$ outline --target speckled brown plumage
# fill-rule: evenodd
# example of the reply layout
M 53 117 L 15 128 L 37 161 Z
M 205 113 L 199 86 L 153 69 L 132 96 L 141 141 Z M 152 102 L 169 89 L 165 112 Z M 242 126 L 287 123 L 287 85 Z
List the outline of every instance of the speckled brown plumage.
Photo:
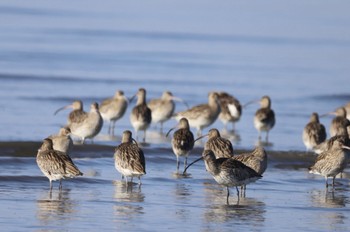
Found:
M 128 99 L 124 96 L 124 92 L 120 90 L 118 90 L 112 98 L 110 98 L 103 100 L 100 106 L 100 112 L 103 119 L 110 122 L 108 130 L 109 135 L 114 135 L 115 124 L 117 120 L 118 120 L 123 117 L 127 109 L 128 105 Z
M 116 147 L 114 155 L 115 163 L 115 167 L 126 179 L 126 183 L 128 183 L 128 177 L 131 177 L 131 182 L 134 177 L 138 177 L 141 185 L 141 176 L 146 174 L 146 166 L 144 154 L 142 150 L 138 147 L 137 143 L 133 140 L 131 131 L 127 130 L 123 132 L 122 141 L 120 145 Z
M 314 147 L 321 143 L 325 141 L 326 137 L 326 131 L 324 125 L 319 122 L 319 117 L 317 113 L 312 113 L 309 123 L 304 127 L 302 139 L 306 148 L 310 150 L 314 149 Z
M 53 144 L 53 149 L 59 151 L 63 152 L 69 155 L 69 154 L 73 147 L 73 141 L 70 136 L 71 132 L 69 127 L 65 126 L 60 129 L 58 134 L 49 136 L 48 138 L 49 138 L 52 140 Z
M 251 168 L 259 174 L 262 175 L 265 171 L 267 167 L 267 154 L 265 150 L 262 146 L 258 146 L 250 153 L 245 153 L 237 155 L 234 155 L 232 158 L 241 162 L 247 166 Z
M 168 91 L 164 91 L 161 97 L 162 98 L 154 99 L 150 100 L 147 105 L 151 109 L 152 115 L 152 123 L 156 123 L 154 124 L 160 123 L 160 130 L 162 133 L 163 127 L 163 123 L 171 118 L 173 114 L 175 109 L 175 105 L 174 101 L 176 101 L 185 102 L 181 99 L 176 97 L 174 97 L 172 93 Z
M 182 118 L 186 118 L 189 122 L 189 126 L 197 128 L 197 136 L 201 135 L 203 129 L 209 126 L 214 123 L 218 116 L 220 112 L 220 106 L 218 98 L 218 94 L 214 92 L 210 92 L 208 98 L 208 104 L 203 104 L 195 106 L 185 111 L 174 114 L 175 119 L 178 121 Z
M 61 180 L 65 178 L 72 178 L 78 176 L 83 175 L 67 154 L 59 151 L 53 150 L 53 144 L 51 139 L 46 138 L 38 151 L 36 159 L 38 166 L 45 176 L 49 179 L 50 183 L 50 189 L 52 189 L 52 181 L 60 180 L 60 188 L 62 188 Z
M 346 128 L 349 124 L 350 126 L 350 122 L 346 117 L 346 111 L 344 107 L 340 107 L 334 112 L 331 113 L 337 116 L 332 120 L 330 128 L 330 135 L 333 136 L 337 135 L 340 128 Z
M 235 122 L 239 121 L 240 118 L 242 113 L 242 107 L 239 101 L 233 96 L 225 92 L 219 92 L 218 94 L 218 98 L 220 103 L 221 111 L 219 115 L 219 119 L 223 122 L 226 130 L 227 128 L 227 124 L 228 122 L 232 122 L 233 128 L 234 129 Z
M 259 141 L 261 138 L 261 131 L 266 131 L 266 143 L 268 140 L 268 134 L 270 130 L 274 127 L 275 123 L 275 116 L 274 112 L 271 108 L 271 101 L 269 96 L 263 96 L 260 101 L 261 108 L 256 111 L 254 119 L 254 125 L 257 130 L 258 130 L 259 134 Z
M 349 138 L 344 136 L 335 136 L 328 140 L 327 145 L 328 145 L 328 149 L 322 152 L 315 160 L 315 164 L 309 168 L 310 173 L 321 175 L 325 177 L 326 183 L 326 187 L 328 187 L 328 177 L 332 177 L 333 179 L 332 183 L 334 188 L 334 181 L 336 176 L 344 170 L 349 160 L 350 153 L 349 150 L 350 149 L 349 144 Z
M 130 117 L 130 121 L 136 133 L 136 137 L 138 140 L 138 133 L 139 129 L 144 131 L 144 135 L 143 140 L 144 142 L 146 139 L 146 131 L 150 124 L 151 124 L 152 118 L 152 114 L 150 108 L 147 106 L 146 101 L 146 90 L 142 88 L 140 88 L 137 93 L 137 101 L 136 105 L 132 110 Z
M 204 149 L 207 150 L 212 150 L 217 158 L 229 158 L 233 156 L 233 148 L 232 144 L 229 140 L 224 138 L 220 136 L 220 132 L 217 129 L 213 128 L 209 130 L 208 136 L 208 140 L 205 144 Z
M 90 107 L 90 111 L 88 112 L 83 111 L 83 106 L 81 101 L 75 101 L 70 105 L 64 106 L 56 111 L 55 114 L 61 110 L 69 108 L 73 108 L 73 111 L 69 114 L 68 119 L 68 125 L 67 125 L 70 129 L 72 134 L 80 138 L 83 144 L 87 138 L 93 139 L 100 131 L 103 125 L 103 120 L 99 111 L 98 105 L 96 102 L 92 103 Z
M 194 138 L 193 134 L 190 130 L 188 121 L 186 118 L 182 118 L 179 123 L 179 128 L 178 130 L 174 132 L 173 137 L 171 142 L 173 151 L 176 156 L 177 160 L 177 172 L 179 169 L 179 159 L 180 155 L 185 157 L 184 166 L 184 170 L 187 166 L 187 158 L 194 146 Z
M 238 186 L 246 185 L 257 180 L 263 177 L 257 173 L 251 168 L 238 161 L 231 158 L 222 158 L 216 159 L 214 153 L 210 150 L 204 150 L 202 156 L 205 163 L 206 169 L 213 177 L 217 183 L 226 187 L 227 189 L 227 204 L 229 204 L 229 187 L 236 187 L 237 193 L 238 198 L 239 196 L 239 191 L 237 187 Z

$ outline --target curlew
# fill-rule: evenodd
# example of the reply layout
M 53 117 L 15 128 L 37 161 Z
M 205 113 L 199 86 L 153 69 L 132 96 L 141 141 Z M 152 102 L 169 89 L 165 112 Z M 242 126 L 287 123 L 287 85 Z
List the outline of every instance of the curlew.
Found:
M 128 106 L 128 100 L 125 96 L 123 91 L 119 90 L 118 90 L 112 98 L 110 98 L 103 100 L 100 106 L 100 113 L 102 117 L 105 121 L 109 121 L 108 134 L 114 136 L 114 132 L 115 126 L 116 121 L 123 117 L 125 113 Z
M 69 114 L 68 119 L 68 126 L 70 129 L 72 134 L 80 138 L 83 144 L 87 138 L 93 139 L 100 131 L 103 125 L 103 120 L 100 114 L 98 105 L 96 102 L 92 103 L 90 108 L 90 112 L 83 111 L 83 106 L 81 101 L 75 101 L 70 105 L 64 106 L 56 111 L 55 114 L 56 114 L 61 110 L 69 108 L 73 108 L 73 111 Z
M 182 99 L 175 97 L 174 97 L 172 93 L 168 91 L 164 91 L 160 99 L 153 99 L 149 101 L 147 105 L 150 109 L 152 113 L 152 122 L 156 124 L 160 122 L 160 130 L 162 133 L 163 129 L 163 123 L 171 118 L 173 114 L 175 109 L 175 105 L 174 101 L 176 101 L 183 102 L 187 107 L 187 103 L 182 100 Z
M 271 108 L 271 100 L 269 96 L 265 95 L 258 101 L 254 101 L 248 102 L 248 103 L 244 105 L 246 106 L 252 103 L 258 102 L 260 103 L 260 107 L 256 112 L 254 118 L 254 125 L 255 127 L 258 131 L 259 135 L 258 138 L 260 142 L 261 140 L 261 132 L 265 130 L 266 134 L 265 140 L 267 144 L 268 142 L 268 135 L 270 130 L 274 127 L 275 123 L 275 116 L 274 112 Z
M 58 151 L 66 153 L 68 156 L 73 147 L 73 142 L 71 136 L 70 138 L 71 131 L 69 127 L 65 126 L 60 129 L 58 134 L 49 136 L 48 138 L 49 138 L 52 140 L 53 144 L 53 149 Z
M 132 110 L 130 117 L 130 121 L 136 133 L 136 138 L 138 141 L 138 131 L 143 129 L 144 133 L 143 142 L 145 142 L 146 138 L 146 131 L 150 124 L 152 120 L 152 114 L 150 108 L 147 106 L 146 101 L 146 91 L 144 88 L 140 88 L 137 93 L 137 94 L 132 97 L 132 100 L 136 95 L 137 97 L 137 101 L 136 105 Z
M 82 176 L 83 174 L 77 167 L 72 160 L 67 154 L 53 149 L 53 143 L 51 139 L 45 138 L 42 145 L 38 151 L 37 155 L 36 160 L 38 166 L 45 176 L 49 179 L 50 183 L 50 190 L 52 190 L 52 181 L 58 180 L 60 181 L 59 188 L 62 189 L 62 179 L 68 178 L 72 178 L 78 176 Z
M 210 92 L 208 98 L 208 104 L 203 104 L 195 106 L 185 111 L 181 112 L 175 114 L 174 117 L 177 121 L 184 117 L 189 121 L 189 125 L 196 128 L 197 130 L 197 136 L 200 136 L 202 133 L 202 129 L 206 128 L 207 127 L 214 123 L 218 116 L 220 112 L 220 105 L 218 99 L 218 94 L 214 92 Z
M 210 150 L 204 150 L 202 157 L 196 160 L 204 159 L 206 169 L 213 177 L 216 182 L 220 185 L 225 186 L 227 190 L 227 194 L 226 203 L 229 204 L 229 197 L 230 193 L 229 191 L 229 187 L 236 187 L 238 200 L 239 202 L 239 193 L 238 186 L 246 185 L 253 182 L 263 177 L 251 168 L 238 161 L 231 158 L 222 158 L 216 159 L 214 153 Z
M 196 141 L 204 137 L 208 136 L 208 141 L 205 143 L 204 148 L 206 150 L 212 150 L 214 153 L 216 158 L 229 158 L 233 156 L 233 148 L 232 144 L 229 140 L 222 137 L 221 137 L 220 133 L 217 129 L 213 128 L 209 130 L 208 134 L 201 136 L 196 139 Z
M 172 140 L 171 139 L 172 147 L 173 151 L 176 156 L 177 160 L 177 173 L 179 170 L 179 166 L 180 164 L 179 159 L 180 155 L 185 157 L 184 166 L 184 170 L 186 169 L 187 165 L 187 160 L 189 153 L 190 153 L 194 146 L 194 138 L 193 134 L 190 130 L 189 124 L 187 119 L 185 118 L 181 118 L 178 125 L 179 129 L 178 130 L 174 132 Z M 169 132 L 165 135 L 168 136 L 171 131 L 172 130 L 176 128 L 173 128 L 169 130 Z
M 251 168 L 255 171 L 260 175 L 262 175 L 265 171 L 267 167 L 267 154 L 265 150 L 262 146 L 257 146 L 253 151 L 249 153 L 245 153 L 233 156 L 232 159 L 237 160 L 241 162 L 247 166 Z
M 131 177 L 131 181 L 132 183 L 133 177 L 137 177 L 139 180 L 139 185 L 141 185 L 141 176 L 145 175 L 146 173 L 145 163 L 145 159 L 143 151 L 139 147 L 136 141 L 132 137 L 131 131 L 127 130 L 123 132 L 121 144 L 116 147 L 114 155 L 115 165 L 116 170 L 126 179 L 126 183 L 128 186 L 128 177 Z
M 309 123 L 304 127 L 303 133 L 302 137 L 304 145 L 306 146 L 307 150 L 313 150 L 316 146 L 320 144 L 326 140 L 326 131 L 324 125 L 319 122 L 319 117 L 317 113 L 312 113 Z
M 309 172 L 315 174 L 321 175 L 325 177 L 326 185 L 328 189 L 328 177 L 332 177 L 332 184 L 334 189 L 335 177 L 344 170 L 349 160 L 350 155 L 349 139 L 342 136 L 334 136 L 327 142 L 328 146 L 328 149 L 324 151 L 319 155 L 317 157 L 314 165 L 309 168 Z
M 218 98 L 220 103 L 221 111 L 219 115 L 219 119 L 221 120 L 224 125 L 224 127 L 227 131 L 227 124 L 232 121 L 232 127 L 234 131 L 235 129 L 235 123 L 240 120 L 240 119 L 242 112 L 242 107 L 239 101 L 233 96 L 225 92 L 219 92 L 218 94 Z
M 330 112 L 323 115 L 322 116 L 322 117 L 328 115 L 335 115 L 331 123 L 330 130 L 330 136 L 335 136 L 341 128 L 346 128 L 350 123 L 350 122 L 346 117 L 346 109 L 343 107 L 338 107 L 334 112 Z

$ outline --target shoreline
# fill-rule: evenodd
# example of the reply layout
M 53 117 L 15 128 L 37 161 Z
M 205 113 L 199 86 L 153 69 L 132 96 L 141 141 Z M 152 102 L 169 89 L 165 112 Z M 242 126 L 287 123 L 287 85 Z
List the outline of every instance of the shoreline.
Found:
M 42 141 L 0 141 L 0 157 L 35 157 L 38 149 L 41 145 Z M 293 163 L 295 162 L 312 163 L 317 155 L 311 152 L 291 150 L 290 151 L 276 150 L 270 150 L 266 149 L 268 156 L 271 161 L 280 162 L 284 162 Z M 91 157 L 91 153 L 99 153 L 99 156 L 93 155 L 94 158 L 108 157 L 113 156 L 115 145 L 93 144 L 85 144 L 83 145 L 74 145 L 73 150 L 71 154 L 74 157 Z M 161 147 L 151 146 L 148 144 L 144 144 L 140 143 L 140 145 L 146 154 L 150 154 L 151 153 L 157 155 L 165 153 L 172 153 L 172 147 L 167 148 Z M 190 156 L 194 157 L 199 157 L 203 150 L 203 146 L 196 146 L 193 150 Z M 250 152 L 252 150 L 244 149 L 234 149 L 235 153 L 239 154 L 244 153 Z

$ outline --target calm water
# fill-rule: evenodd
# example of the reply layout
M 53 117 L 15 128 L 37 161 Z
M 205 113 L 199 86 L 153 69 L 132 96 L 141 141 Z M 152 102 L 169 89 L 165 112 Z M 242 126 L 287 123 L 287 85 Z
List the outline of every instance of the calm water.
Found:
M 311 231 L 346 230 L 349 226 L 349 183 L 347 178 L 341 179 L 335 193 L 324 192 L 323 178 L 309 175 L 306 169 L 313 159 L 299 159 L 310 154 L 303 154 L 305 150 L 301 140 L 301 133 L 312 112 L 327 113 L 349 101 L 350 19 L 348 12 L 350 3 L 343 1 L 312 1 L 284 2 L 268 0 L 263 2 L 229 1 L 170 1 L 165 4 L 161 1 L 133 2 L 103 1 L 4 1 L 0 5 L 0 141 L 23 141 L 18 145 L 0 151 L 1 160 L 0 177 L 0 222 L 6 230 L 98 230 L 138 230 L 149 231 L 169 229 L 198 230 L 230 230 L 279 231 L 295 229 Z M 100 102 L 121 88 L 130 98 L 141 87 L 147 88 L 147 99 L 159 97 L 166 89 L 187 101 L 190 106 L 206 102 L 209 90 L 226 91 L 234 95 L 243 103 L 259 98 L 263 95 L 270 95 L 277 119 L 276 125 L 271 132 L 268 150 L 277 152 L 262 180 L 248 187 L 247 196 L 238 206 L 234 204 L 235 196 L 231 197 L 232 206 L 225 206 L 225 193 L 204 170 L 203 163 L 193 167 L 190 178 L 174 177 L 175 159 L 170 149 L 169 140 L 152 127 L 149 133 L 148 143 L 143 145 L 147 156 L 147 172 L 140 190 L 135 186 L 132 191 L 127 191 L 113 165 L 113 146 L 119 144 L 121 131 L 132 128 L 129 122 L 130 107 L 116 127 L 116 138 L 108 139 L 106 126 L 95 140 L 96 144 L 108 146 L 97 149 L 74 150 L 73 159 L 86 175 L 75 180 L 65 181 L 63 192 L 54 190 L 50 199 L 47 182 L 34 162 L 38 143 L 30 144 L 30 152 L 11 152 L 28 141 L 38 141 L 58 131 L 59 127 L 65 124 L 68 111 L 53 115 L 56 109 L 77 99 L 83 100 L 86 110 L 93 101 Z M 242 118 L 236 126 L 236 134 L 226 134 L 238 149 L 251 150 L 257 141 L 257 133 L 252 123 L 257 104 L 244 109 Z M 295 163 L 278 152 L 296 150 Z M 165 123 L 165 131 L 175 125 L 175 120 Z M 327 129 L 332 118 L 321 118 Z M 223 124 L 218 120 L 212 125 L 222 130 Z M 200 154 L 202 144 L 198 144 L 194 157 Z M 185 109 L 184 105 L 178 104 L 177 110 Z

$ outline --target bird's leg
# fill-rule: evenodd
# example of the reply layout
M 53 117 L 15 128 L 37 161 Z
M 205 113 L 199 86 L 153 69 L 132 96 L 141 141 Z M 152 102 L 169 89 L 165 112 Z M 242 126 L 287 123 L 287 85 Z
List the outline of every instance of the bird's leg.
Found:
M 144 130 L 144 133 L 143 142 L 147 141 L 146 140 L 146 130 Z
M 112 121 L 109 122 L 108 131 L 108 135 L 111 135 Z
M 115 130 L 115 125 L 116 121 L 114 120 L 112 125 L 112 129 L 111 134 L 112 136 L 116 135 L 114 134 Z
M 140 176 L 138 177 L 139 181 L 139 187 L 142 185 L 141 178 Z
M 265 139 L 267 144 L 268 142 L 268 137 L 269 131 L 267 131 L 266 134 L 266 138 Z
M 179 168 L 180 164 L 179 161 L 179 156 L 175 156 L 177 157 L 177 174 L 179 172 Z
M 239 199 L 239 190 L 237 186 L 236 185 L 237 195 Z
M 229 191 L 229 187 L 227 185 L 226 189 L 227 187 L 227 205 L 229 205 L 229 194 L 230 196 Z
M 50 190 L 51 192 L 53 187 L 52 184 L 52 180 L 50 180 Z
M 332 186 L 334 190 L 335 183 L 335 179 L 336 175 L 333 176 L 332 185 Z
M 60 179 L 59 188 L 59 190 L 62 190 L 62 179 Z
M 187 166 L 187 156 L 185 156 L 184 167 L 186 170 Z
M 327 176 L 325 177 L 326 183 L 326 188 L 328 188 L 328 177 Z

